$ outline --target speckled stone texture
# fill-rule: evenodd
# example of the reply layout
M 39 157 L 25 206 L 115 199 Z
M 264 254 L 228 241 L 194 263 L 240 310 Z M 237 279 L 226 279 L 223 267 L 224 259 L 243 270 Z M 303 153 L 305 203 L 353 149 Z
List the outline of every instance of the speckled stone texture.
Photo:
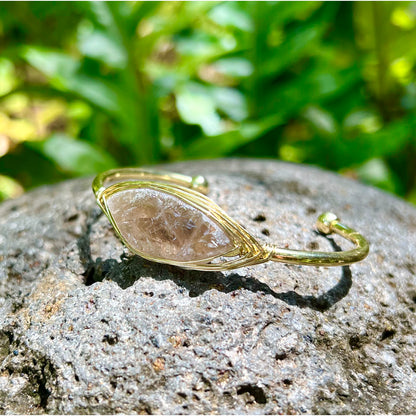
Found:
M 316 168 L 259 160 L 220 160 L 175 164 L 168 169 L 185 173 L 206 175 L 211 185 L 210 196 L 259 240 L 297 248 L 332 250 L 351 247 L 338 236 L 328 238 L 315 233 L 313 226 L 319 213 L 330 210 L 368 237 L 372 249 L 367 260 L 346 268 L 321 268 L 269 263 L 222 273 L 187 271 L 170 266 L 152 263 L 129 254 L 114 234 L 109 222 L 96 205 L 89 179 L 77 180 L 37 190 L 0 206 L 0 410 L 4 413 L 157 413 L 187 414 L 196 413 L 258 414 L 279 413 L 416 413 L 416 209 L 391 195 Z

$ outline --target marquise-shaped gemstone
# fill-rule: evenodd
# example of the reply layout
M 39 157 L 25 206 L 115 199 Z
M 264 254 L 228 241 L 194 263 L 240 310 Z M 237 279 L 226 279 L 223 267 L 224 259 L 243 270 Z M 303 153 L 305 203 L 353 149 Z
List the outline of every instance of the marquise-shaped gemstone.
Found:
M 225 231 L 220 225 L 198 209 L 188 204 L 180 198 L 161 191 L 147 188 L 139 188 L 119 191 L 107 198 L 107 205 L 116 224 L 121 234 L 131 247 L 146 256 L 159 259 L 173 260 L 179 262 L 196 261 L 222 255 L 233 249 L 233 243 Z

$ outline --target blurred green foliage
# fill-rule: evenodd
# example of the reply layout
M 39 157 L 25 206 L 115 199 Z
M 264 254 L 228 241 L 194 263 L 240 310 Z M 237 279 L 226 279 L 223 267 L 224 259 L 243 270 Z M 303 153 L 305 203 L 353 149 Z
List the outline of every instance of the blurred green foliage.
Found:
M 0 8 L 0 199 L 13 196 L 30 187 L 75 176 L 90 174 L 116 166 L 148 164 L 170 160 L 234 156 L 266 157 L 319 165 L 368 182 L 416 202 L 416 82 L 415 71 L 416 49 L 416 3 L 410 2 L 107 2 L 1 2 Z

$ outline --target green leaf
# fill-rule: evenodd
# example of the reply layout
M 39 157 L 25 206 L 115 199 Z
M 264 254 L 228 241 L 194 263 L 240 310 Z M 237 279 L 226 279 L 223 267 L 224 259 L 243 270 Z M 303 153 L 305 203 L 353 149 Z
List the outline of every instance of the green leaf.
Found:
M 306 72 L 288 82 L 279 84 L 275 87 L 269 88 L 269 90 L 264 92 L 259 113 L 263 115 L 279 112 L 289 115 L 301 110 L 310 103 L 318 104 L 341 95 L 347 88 L 352 88 L 359 80 L 360 75 L 359 68 L 354 67 L 346 70 L 340 71 L 331 70 L 318 67 Z
M 238 148 L 257 139 L 262 135 L 271 129 L 279 125 L 282 121 L 279 116 L 273 116 L 254 122 L 246 122 L 241 124 L 238 129 L 234 130 L 212 137 L 201 137 L 190 144 L 184 151 L 184 157 L 189 159 L 194 158 L 210 158 L 221 157 L 226 155 Z
M 381 157 L 393 154 L 400 149 L 414 137 L 414 133 L 416 126 L 416 121 L 412 116 L 398 121 L 392 122 L 381 129 L 373 133 L 364 133 L 351 138 L 347 138 L 343 137 L 335 142 L 334 151 L 334 155 L 338 167 L 344 167 L 359 164 L 369 159 Z
M 220 42 L 218 38 L 209 35 L 203 32 L 199 31 L 195 31 L 191 36 L 176 36 L 175 41 L 176 46 L 177 50 L 181 55 L 186 56 L 192 57 L 196 59 L 206 59 L 219 54 L 223 51 L 227 49 L 233 49 L 231 48 L 224 48 L 224 45 Z
M 69 55 L 48 48 L 33 46 L 24 46 L 21 51 L 21 56 L 30 64 L 44 74 L 50 77 L 58 83 L 65 84 L 65 77 L 72 77 L 75 71 L 79 68 L 80 64 L 77 60 Z
M 270 2 L 266 4 L 269 6 L 269 13 L 265 15 L 265 19 L 266 18 L 271 15 L 273 15 L 272 23 L 274 26 L 278 25 L 282 26 L 288 22 L 292 22 L 297 19 L 306 20 L 310 15 L 314 11 L 321 6 L 320 2 L 312 1 L 279 1 L 277 2 Z
M 0 202 L 6 199 L 10 198 L 14 198 L 19 196 L 23 193 L 23 189 L 22 187 L 18 182 L 11 178 L 7 176 L 3 175 L 0 174 Z
M 227 58 L 219 59 L 213 65 L 218 71 L 222 73 L 231 77 L 240 78 L 246 77 L 250 76 L 253 72 L 253 66 L 250 61 L 244 58 L 232 57 Z
M 408 194 L 406 197 L 407 200 L 411 203 L 415 205 L 416 205 L 416 187 L 414 187 Z
M 336 121 L 331 113 L 317 106 L 309 105 L 302 114 L 304 119 L 308 121 L 315 131 L 322 136 L 333 137 L 338 133 L 339 127 Z
M 124 98 L 120 97 L 120 92 L 109 82 L 103 79 L 96 79 L 81 73 L 79 74 L 74 74 L 73 78 L 68 78 L 65 86 L 67 90 L 83 98 L 94 106 L 102 109 L 110 113 L 118 113 L 123 112 L 123 108 L 120 104 L 120 101 Z
M 190 83 L 180 89 L 176 94 L 176 103 L 177 109 L 183 121 L 189 124 L 195 124 L 200 125 L 205 134 L 209 136 L 213 136 L 223 132 L 223 128 L 221 124 L 221 119 L 216 111 L 215 103 L 208 90 L 202 86 L 194 83 Z
M 248 117 L 248 109 L 246 100 L 244 94 L 237 90 L 232 88 L 226 88 L 214 87 L 211 92 L 216 107 L 224 113 L 231 119 L 235 121 L 241 121 Z
M 0 88 L 0 96 L 4 95 L 12 91 L 18 82 L 17 78 L 15 74 L 15 70 L 12 61 L 4 58 L 0 58 L 0 81 L 1 79 Z
M 356 171 L 358 178 L 362 181 L 371 185 L 376 186 L 390 192 L 398 193 L 400 185 L 400 183 L 396 175 L 392 171 L 385 161 L 379 158 L 374 158 L 369 160 L 359 167 Z
M 327 29 L 328 24 L 321 23 L 299 29 L 290 33 L 281 45 L 275 48 L 271 49 L 269 55 L 265 57 L 263 64 L 259 69 L 260 75 L 263 78 L 272 76 L 275 77 L 281 72 L 289 67 L 301 58 L 313 51 L 315 42 L 319 40 Z
M 116 163 L 110 155 L 101 149 L 85 141 L 74 139 L 66 135 L 57 133 L 53 135 L 47 140 L 40 142 L 32 142 L 27 145 L 41 153 L 56 164 L 61 170 L 77 175 L 86 175 L 100 172 L 101 171 L 116 167 Z
M 373 133 L 379 130 L 383 127 L 383 123 L 379 114 L 375 111 L 363 110 L 359 110 L 353 111 L 349 114 L 345 118 L 343 122 L 344 134 L 348 137 L 356 135 L 360 133 Z
M 29 142 L 25 142 L 24 144 L 17 147 L 0 158 L 0 171 L 3 174 L 15 179 L 27 189 L 47 183 L 52 183 L 69 178 L 61 171 L 57 171 L 56 167 L 53 163 L 37 150 L 32 149 Z
M 136 27 L 138 21 L 145 17 L 153 15 L 156 9 L 160 6 L 161 2 L 157 1 L 141 1 L 137 2 L 128 3 L 131 5 L 131 12 L 129 18 L 134 23 Z
M 96 79 L 80 72 L 80 63 L 74 58 L 66 54 L 45 48 L 31 46 L 27 46 L 22 49 L 21 55 L 27 62 L 50 78 L 50 84 L 58 90 L 70 92 L 83 98 L 95 106 L 109 112 L 114 113 L 121 110 L 118 102 L 119 98 L 115 88 L 103 79 Z
M 89 25 L 83 25 L 80 29 L 78 36 L 78 45 L 80 50 L 84 55 L 101 61 L 114 68 L 122 69 L 126 66 L 128 57 L 123 45 L 115 38 L 108 33 L 101 30 L 94 29 Z
M 216 23 L 222 26 L 234 27 L 243 31 L 250 32 L 253 28 L 253 24 L 251 19 L 248 13 L 240 7 L 238 2 L 224 2 L 214 7 L 207 15 Z
M 95 22 L 102 27 L 112 30 L 116 30 L 115 27 L 114 17 L 110 7 L 108 3 L 106 2 L 91 1 L 86 4 L 92 13 Z M 115 5 L 115 7 L 119 7 L 119 5 Z

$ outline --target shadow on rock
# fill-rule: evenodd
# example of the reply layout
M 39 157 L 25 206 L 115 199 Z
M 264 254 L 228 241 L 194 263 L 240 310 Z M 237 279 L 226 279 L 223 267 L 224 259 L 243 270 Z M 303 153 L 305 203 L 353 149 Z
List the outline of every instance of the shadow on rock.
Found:
M 319 296 L 301 295 L 294 291 L 276 292 L 266 284 L 252 277 L 243 277 L 236 273 L 226 274 L 218 272 L 187 270 L 173 266 L 151 262 L 136 255 L 130 256 L 122 256 L 120 261 L 113 259 L 92 259 L 90 245 L 90 235 L 92 227 L 100 215 L 95 213 L 87 224 L 85 235 L 78 240 L 78 245 L 81 261 L 85 269 L 84 276 L 86 285 L 90 285 L 103 280 L 110 280 L 116 282 L 123 290 L 129 287 L 142 277 L 149 276 L 156 280 L 163 280 L 170 279 L 178 285 L 187 289 L 191 297 L 199 296 L 208 290 L 215 289 L 224 293 L 229 293 L 243 289 L 272 296 L 290 305 L 302 308 L 309 308 L 323 313 L 347 295 L 352 285 L 352 276 L 350 268 L 346 266 L 341 267 L 341 277 L 337 284 L 326 292 Z M 341 250 L 334 240 L 327 237 L 336 252 Z

